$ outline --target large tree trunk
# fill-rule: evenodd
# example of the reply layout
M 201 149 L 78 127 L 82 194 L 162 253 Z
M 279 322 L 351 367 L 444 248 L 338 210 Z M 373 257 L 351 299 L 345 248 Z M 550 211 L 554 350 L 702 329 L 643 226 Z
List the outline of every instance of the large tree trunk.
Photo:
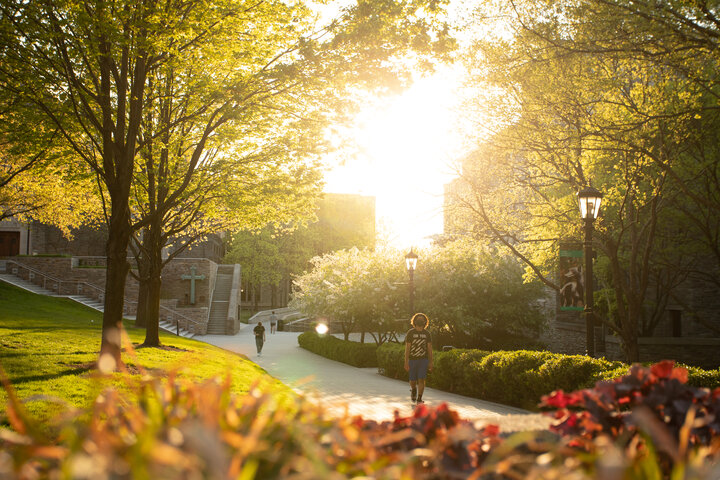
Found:
M 160 345 L 159 334 L 159 310 L 161 283 L 161 276 L 153 274 L 148 283 L 147 321 L 146 330 L 146 335 L 144 343 L 144 346 L 149 346 L 156 347 Z
M 110 219 L 107 247 L 107 268 L 103 322 L 102 337 L 99 361 L 99 366 L 102 372 L 112 371 L 121 364 L 121 338 L 124 303 L 124 290 L 129 267 L 127 260 L 127 249 L 131 234 L 129 219 L 129 212 L 127 208 L 119 208 L 117 212 L 113 207 L 113 214 Z
M 148 294 L 148 280 L 142 276 L 142 272 L 140 281 L 139 279 L 139 284 L 137 308 L 135 326 L 141 328 L 145 328 L 147 325 L 147 316 Z
M 143 240 L 137 260 L 137 264 L 139 284 L 137 310 L 135 324 L 136 327 L 145 328 L 147 323 L 148 282 L 149 278 L 148 257 L 147 253 L 150 247 L 149 240 L 149 235 L 146 228 L 143 233 Z
M 144 342 L 144 346 L 151 346 L 155 347 L 160 345 L 159 336 L 159 315 L 160 293 L 162 282 L 161 276 L 163 264 L 162 259 L 162 227 L 157 220 L 147 230 L 148 237 L 147 250 L 148 285 L 146 337 Z

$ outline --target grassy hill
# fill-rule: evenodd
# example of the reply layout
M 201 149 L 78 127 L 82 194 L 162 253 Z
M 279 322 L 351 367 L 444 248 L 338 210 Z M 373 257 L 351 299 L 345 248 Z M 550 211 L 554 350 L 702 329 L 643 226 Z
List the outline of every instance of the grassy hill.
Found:
M 50 420 L 61 405 L 66 403 L 76 407 L 85 407 L 104 388 L 111 384 L 122 389 L 132 388 L 124 374 L 102 377 L 94 369 L 94 363 L 97 359 L 101 341 L 102 314 L 68 299 L 48 297 L 31 293 L 0 281 L 0 365 L 19 397 L 25 401 L 29 412 L 36 418 L 44 422 Z M 161 331 L 162 348 L 136 348 L 144 339 L 144 329 L 135 328 L 130 321 L 125 321 L 125 328 L 132 347 L 125 349 L 122 357 L 131 375 L 137 377 L 147 372 L 163 375 L 176 370 L 177 375 L 199 381 L 230 376 L 232 393 L 246 393 L 258 381 L 265 391 L 274 391 L 280 399 L 291 397 L 291 390 L 244 357 L 198 341 L 178 337 Z M 0 389 L 0 418 L 4 419 L 7 394 L 4 389 Z

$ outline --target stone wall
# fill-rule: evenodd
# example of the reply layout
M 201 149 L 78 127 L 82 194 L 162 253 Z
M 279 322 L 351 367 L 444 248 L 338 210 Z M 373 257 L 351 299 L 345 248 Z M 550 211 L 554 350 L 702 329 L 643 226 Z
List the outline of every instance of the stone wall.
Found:
M 208 307 L 191 307 L 179 308 L 176 299 L 168 300 L 161 300 L 161 307 L 159 315 L 160 319 L 167 321 L 173 325 L 177 325 L 189 332 L 200 335 L 205 335 L 207 332 L 209 309 Z
M 67 239 L 59 228 L 37 222 L 33 222 L 30 227 L 30 241 L 32 254 L 63 254 L 81 256 L 104 256 L 106 251 L 107 231 L 104 225 L 82 227 L 71 231 L 72 238 Z
M 103 262 L 94 257 L 54 257 L 33 256 L 29 257 L 12 257 L 7 259 L 7 270 L 26 280 L 62 295 L 79 295 L 103 301 L 106 273 Z M 207 323 L 212 291 L 216 280 L 217 264 L 207 259 L 174 259 L 163 269 L 163 280 L 161 292 L 161 305 L 170 305 L 181 314 L 203 324 Z M 124 314 L 129 315 L 136 315 L 139 283 L 132 275 L 128 275 L 125 288 L 125 303 Z M 195 281 L 196 302 L 193 306 L 190 302 L 190 280 L 182 279 L 182 275 L 189 275 L 193 264 L 196 268 L 196 276 L 205 275 L 204 279 Z M 33 270 L 15 266 L 14 261 Z M 32 271 L 40 271 L 44 276 Z M 99 265 L 84 267 L 80 265 Z
M 217 264 L 205 258 L 188 259 L 184 258 L 176 258 L 163 268 L 161 296 L 162 299 L 177 299 L 177 305 L 178 309 L 189 308 L 210 307 L 211 295 L 217 276 Z M 195 280 L 195 305 L 191 304 L 190 293 L 190 280 L 182 279 L 182 275 L 190 275 L 192 266 L 196 267 L 195 276 L 205 276 L 203 280 Z
M 541 341 L 547 345 L 548 350 L 555 353 L 559 353 L 571 355 L 586 353 L 586 334 L 584 324 L 561 322 L 550 322 L 546 332 L 541 336 Z

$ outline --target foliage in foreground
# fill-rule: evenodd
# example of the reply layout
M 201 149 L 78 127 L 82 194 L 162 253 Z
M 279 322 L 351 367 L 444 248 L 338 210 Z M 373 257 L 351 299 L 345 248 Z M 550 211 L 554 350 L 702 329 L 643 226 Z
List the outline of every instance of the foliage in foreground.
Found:
M 10 429 L 0 429 L 0 474 L 4 478 L 238 478 L 242 479 L 309 478 L 343 479 L 365 476 L 381 479 L 589 479 L 593 478 L 652 479 L 713 479 L 719 472 L 720 436 L 715 415 L 720 407 L 720 388 L 713 392 L 684 385 L 682 370 L 662 365 L 649 369 L 636 366 L 631 374 L 587 391 L 565 394 L 557 392 L 544 403 L 562 407 L 553 414 L 561 420 L 555 431 L 525 432 L 506 437 L 493 425 L 478 429 L 444 405 L 431 409 L 421 405 L 412 416 L 378 423 L 357 417 L 327 418 L 320 407 L 303 401 L 292 407 L 276 403 L 273 396 L 256 389 L 244 396 L 231 395 L 229 379 L 191 383 L 170 372 L 166 377 L 147 375 L 140 379 L 126 378 L 140 401 L 131 401 L 117 390 L 106 389 L 87 412 L 69 408 L 63 415 L 64 430 L 58 438 L 48 437 L 30 418 L 8 384 Z M 618 401 L 602 405 L 609 417 L 620 418 L 631 428 L 595 428 L 601 423 L 577 422 L 570 432 L 565 417 L 570 402 L 574 408 L 587 407 L 593 416 L 591 398 L 601 398 L 611 385 Z M 664 413 L 670 404 L 686 414 L 670 417 Z M 636 401 L 623 405 L 624 394 L 630 394 Z M 665 402 L 654 402 L 660 390 Z M 625 408 L 638 403 L 644 410 Z

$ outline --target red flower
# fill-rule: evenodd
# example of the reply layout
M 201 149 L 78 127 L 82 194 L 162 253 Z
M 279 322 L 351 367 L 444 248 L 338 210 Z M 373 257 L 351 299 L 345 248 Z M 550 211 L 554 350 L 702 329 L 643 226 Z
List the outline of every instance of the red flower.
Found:
M 498 425 L 492 424 L 487 424 L 489 425 L 485 425 L 480 433 L 484 436 L 488 436 L 492 437 L 496 436 L 500 433 L 500 429 Z
M 655 377 L 662 378 L 671 378 L 672 373 L 674 368 L 674 361 L 669 360 L 665 360 L 655 364 L 651 366 L 651 372 Z
M 553 391 L 549 396 L 544 396 L 542 399 L 542 405 L 557 408 L 565 408 L 568 406 L 576 406 L 582 404 L 583 395 L 582 391 L 577 391 L 567 394 L 562 390 Z

